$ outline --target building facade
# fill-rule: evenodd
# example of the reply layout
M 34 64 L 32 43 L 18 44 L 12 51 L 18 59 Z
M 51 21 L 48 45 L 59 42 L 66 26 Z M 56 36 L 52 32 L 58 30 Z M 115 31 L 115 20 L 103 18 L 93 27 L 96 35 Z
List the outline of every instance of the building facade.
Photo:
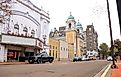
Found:
M 53 38 L 49 38 L 49 47 L 50 45 L 49 50 L 49 55 L 54 57 L 55 60 L 60 60 L 60 44 L 59 40 Z
M 86 29 L 86 46 L 87 50 L 91 51 L 96 50 L 94 51 L 98 51 L 98 37 L 97 33 L 94 28 L 93 23 L 92 25 L 88 25 Z
M 91 25 L 87 25 L 86 32 L 83 33 L 87 36 L 83 36 L 85 37 L 86 44 L 85 42 L 85 52 L 86 50 L 85 54 L 85 56 L 86 54 L 88 58 L 92 59 L 96 59 L 96 58 L 98 55 L 98 35 L 94 28 L 93 24 Z
M 19 57 L 23 57 L 22 56 L 26 57 L 36 54 L 34 53 L 39 53 L 43 51 L 46 47 L 48 42 L 48 33 L 49 29 L 48 29 L 50 21 L 49 14 L 42 9 L 41 9 L 34 5 L 31 1 L 27 0 L 1 0 L 0 3 L 0 36 L 0 62 L 8 61 L 10 60 L 14 60 L 19 61 Z

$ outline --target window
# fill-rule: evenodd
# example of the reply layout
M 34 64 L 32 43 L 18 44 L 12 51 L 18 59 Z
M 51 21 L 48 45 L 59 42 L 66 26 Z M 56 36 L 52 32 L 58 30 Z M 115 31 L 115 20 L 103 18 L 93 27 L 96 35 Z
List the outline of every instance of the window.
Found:
M 91 31 L 91 28 L 89 28 L 89 31 Z
M 31 32 L 33 38 L 35 35 L 35 31 L 33 30 Z
M 57 57 L 57 50 L 56 52 L 56 59 Z
M 62 46 L 61 49 L 62 51 Z
M 27 36 L 28 29 L 26 28 L 28 27 L 24 27 L 23 30 L 25 36 Z
M 17 24 L 14 25 L 14 29 L 15 31 L 14 30 L 15 34 L 19 34 L 19 25 Z
M 54 45 L 53 48 L 54 50 Z
M 19 29 L 19 25 L 17 24 L 15 24 L 14 27 L 14 29 Z
M 24 27 L 23 30 L 24 32 L 28 32 L 28 31 L 27 27 Z
M 54 56 L 54 49 L 53 51 L 53 58 Z
M 65 47 L 64 50 L 65 52 Z
M 49 55 L 51 56 L 51 51 L 50 49 Z
M 51 49 L 51 44 L 50 47 Z
M 69 23 L 69 28 L 71 28 L 71 23 Z
M 79 33 L 79 29 L 77 29 L 77 33 Z
M 57 50 L 57 47 L 56 48 Z

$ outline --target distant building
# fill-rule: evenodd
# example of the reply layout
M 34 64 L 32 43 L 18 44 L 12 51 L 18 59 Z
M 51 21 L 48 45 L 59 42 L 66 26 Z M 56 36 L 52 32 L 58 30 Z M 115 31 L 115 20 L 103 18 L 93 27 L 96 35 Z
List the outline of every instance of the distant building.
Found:
M 86 29 L 86 49 L 90 51 L 94 51 L 92 50 L 98 51 L 98 35 L 96 31 L 95 30 L 93 25 L 88 25 Z
M 11 60 L 9 61 L 15 60 L 13 61 L 18 61 L 20 60 L 19 57 L 23 57 L 23 56 L 27 58 L 29 56 L 31 56 L 37 53 L 44 51 L 42 50 L 47 48 L 48 38 L 49 25 L 50 21 L 49 14 L 42 9 L 41 9 L 36 6 L 29 0 L 0 0 L 0 62 L 8 61 Z

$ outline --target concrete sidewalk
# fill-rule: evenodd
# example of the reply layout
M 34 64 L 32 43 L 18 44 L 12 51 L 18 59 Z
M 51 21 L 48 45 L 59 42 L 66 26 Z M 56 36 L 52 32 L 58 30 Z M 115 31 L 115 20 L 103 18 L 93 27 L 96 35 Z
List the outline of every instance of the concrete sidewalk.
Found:
M 0 62 L 0 65 L 12 65 L 25 64 L 29 64 L 26 62 Z
M 117 68 L 111 70 L 112 72 L 112 76 L 110 77 L 121 77 L 121 60 L 119 60 L 116 62 Z

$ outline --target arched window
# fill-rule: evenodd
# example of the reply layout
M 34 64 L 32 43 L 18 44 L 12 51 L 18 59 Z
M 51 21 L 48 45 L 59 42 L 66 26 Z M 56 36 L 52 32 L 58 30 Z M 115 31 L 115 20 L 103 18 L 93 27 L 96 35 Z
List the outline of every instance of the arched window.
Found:
M 33 30 L 31 32 L 33 38 L 35 35 L 35 31 Z
M 69 28 L 71 28 L 71 23 L 69 23 Z
M 19 25 L 17 24 L 14 25 L 14 30 L 15 34 L 19 34 Z
M 29 32 L 28 31 L 27 27 L 24 27 L 23 31 L 25 32 Z
M 14 27 L 14 29 L 19 29 L 19 25 L 17 24 L 15 24 Z
M 25 36 L 27 36 L 28 29 L 26 28 L 28 27 L 24 27 L 23 30 Z

